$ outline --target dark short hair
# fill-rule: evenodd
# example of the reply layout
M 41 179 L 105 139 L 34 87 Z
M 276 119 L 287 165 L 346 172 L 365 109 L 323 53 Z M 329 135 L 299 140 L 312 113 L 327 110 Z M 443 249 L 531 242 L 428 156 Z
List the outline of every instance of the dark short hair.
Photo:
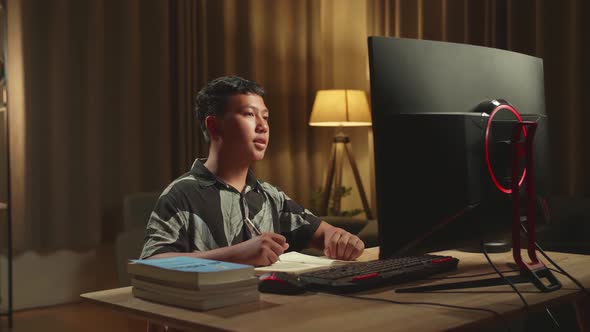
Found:
M 197 94 L 195 100 L 195 105 L 194 109 L 204 136 L 208 143 L 210 139 L 205 123 L 206 117 L 211 115 L 216 116 L 222 116 L 228 99 L 232 96 L 238 94 L 255 94 L 263 97 L 265 93 L 264 88 L 258 83 L 236 76 L 224 76 L 212 80 L 203 88 Z

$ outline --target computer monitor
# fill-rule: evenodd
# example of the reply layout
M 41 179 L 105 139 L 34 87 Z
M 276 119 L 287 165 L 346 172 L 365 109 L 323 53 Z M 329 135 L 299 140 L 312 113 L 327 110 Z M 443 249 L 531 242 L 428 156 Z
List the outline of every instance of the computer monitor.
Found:
M 547 195 L 549 166 L 546 150 L 548 137 L 544 98 L 543 64 L 541 59 L 509 51 L 454 43 L 382 37 L 368 37 L 373 129 L 374 135 L 377 212 L 381 258 L 446 249 L 502 238 L 511 231 L 511 194 L 504 192 L 501 188 L 510 188 L 510 134 L 517 117 L 510 112 L 498 112 L 493 121 L 484 110 L 494 99 L 504 99 L 516 109 L 523 119 L 538 122 L 538 128 L 534 140 L 535 185 L 540 198 Z M 486 161 L 486 128 L 489 135 L 488 148 Z

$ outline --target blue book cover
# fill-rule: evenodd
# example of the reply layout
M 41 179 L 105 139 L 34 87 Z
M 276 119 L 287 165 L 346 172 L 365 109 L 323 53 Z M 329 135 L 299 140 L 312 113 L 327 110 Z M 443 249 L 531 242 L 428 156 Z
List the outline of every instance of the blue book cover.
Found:
M 182 256 L 163 258 L 140 260 L 132 260 L 133 263 L 138 264 L 142 264 L 168 270 L 187 272 L 197 272 L 201 273 L 208 272 L 217 272 L 242 269 L 250 268 L 252 266 L 248 265 L 226 262 L 192 257 Z
M 191 287 L 234 282 L 251 278 L 254 274 L 254 267 L 250 265 L 239 264 L 213 260 L 183 256 L 160 258 L 141 260 L 133 260 L 128 263 L 128 271 L 133 277 L 138 276 L 147 278 L 155 281 L 177 283 L 185 284 Z

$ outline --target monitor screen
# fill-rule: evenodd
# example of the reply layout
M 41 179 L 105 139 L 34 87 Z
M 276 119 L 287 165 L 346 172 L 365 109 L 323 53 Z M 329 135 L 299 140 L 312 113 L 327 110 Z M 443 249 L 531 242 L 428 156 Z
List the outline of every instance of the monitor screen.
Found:
M 368 37 L 372 110 L 374 136 L 378 226 L 381 257 L 454 248 L 482 240 L 492 240 L 510 232 L 511 195 L 501 190 L 510 187 L 510 136 L 517 117 L 510 112 L 499 112 L 490 122 L 490 101 L 501 99 L 516 109 L 522 119 L 537 122 L 539 127 L 534 139 L 535 186 L 541 198 L 548 191 L 547 128 L 544 99 L 543 64 L 541 59 L 513 52 L 483 47 L 444 42 L 380 37 Z M 486 142 L 486 130 L 490 136 Z

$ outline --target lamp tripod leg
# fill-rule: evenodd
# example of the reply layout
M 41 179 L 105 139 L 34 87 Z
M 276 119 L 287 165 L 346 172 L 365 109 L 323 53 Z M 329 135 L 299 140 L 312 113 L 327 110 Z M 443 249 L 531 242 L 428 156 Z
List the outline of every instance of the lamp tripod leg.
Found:
M 373 219 L 373 216 L 369 206 L 368 202 L 358 169 L 355 159 L 350 150 L 351 150 L 350 143 L 346 142 L 344 145 L 345 150 L 351 165 L 356 184 L 359 191 L 359 193 L 367 219 Z
M 324 185 L 322 199 L 320 207 L 320 215 L 326 216 L 328 212 L 329 199 L 331 192 L 335 169 L 336 153 L 336 143 L 333 143 L 332 145 L 328 171 Z
M 341 214 L 341 202 L 343 193 L 342 186 L 343 164 L 344 151 L 343 150 L 343 142 L 335 142 L 334 144 L 336 145 L 335 168 L 334 182 L 332 196 L 333 194 L 333 204 L 334 214 L 338 216 Z

